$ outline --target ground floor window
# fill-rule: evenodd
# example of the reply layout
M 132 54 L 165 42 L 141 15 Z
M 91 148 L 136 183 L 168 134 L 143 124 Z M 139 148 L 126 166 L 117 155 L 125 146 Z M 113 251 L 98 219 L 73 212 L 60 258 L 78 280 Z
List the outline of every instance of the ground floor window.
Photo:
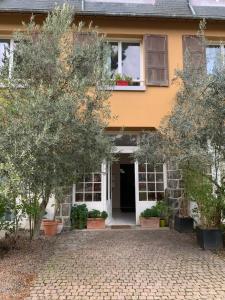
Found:
M 156 164 L 157 165 L 153 165 L 146 163 L 145 164 L 141 164 L 140 163 L 138 172 L 139 180 L 139 201 L 158 201 L 163 199 L 165 194 L 164 173 L 164 167 L 162 163 Z
M 75 201 L 78 202 L 86 202 L 101 201 L 102 196 L 101 191 L 102 182 L 101 177 L 101 173 L 93 173 L 89 174 L 86 174 L 78 184 L 76 184 L 75 189 Z

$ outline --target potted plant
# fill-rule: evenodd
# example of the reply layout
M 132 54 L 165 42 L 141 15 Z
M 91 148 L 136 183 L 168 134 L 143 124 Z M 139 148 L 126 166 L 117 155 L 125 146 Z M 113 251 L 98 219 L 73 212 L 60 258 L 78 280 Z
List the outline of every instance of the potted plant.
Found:
M 58 218 L 56 219 L 57 223 L 57 234 L 60 234 L 62 232 L 63 228 L 63 222 L 61 218 Z
M 192 217 L 190 217 L 189 208 L 190 203 L 189 202 L 188 198 L 184 195 L 181 200 L 180 203 L 179 211 L 178 212 L 175 216 L 174 221 L 174 229 L 179 232 L 182 233 L 186 233 L 193 232 L 193 227 L 194 221 Z
M 217 250 L 223 248 L 223 236 L 221 228 L 221 221 L 223 213 L 224 207 L 224 199 L 223 195 L 219 193 L 215 193 L 212 182 L 209 180 L 210 179 L 201 172 L 186 172 L 186 182 L 185 187 L 189 195 L 196 203 L 196 207 L 193 212 L 196 214 L 196 218 L 198 218 L 198 225 L 196 229 L 197 242 L 201 248 L 211 250 Z
M 49 236 L 53 236 L 57 234 L 57 225 L 58 225 L 57 221 L 53 220 L 44 219 L 42 222 L 42 224 L 44 232 L 45 235 L 51 237 Z
M 132 79 L 131 77 L 124 75 L 123 77 L 121 74 L 117 73 L 114 78 L 115 80 L 116 85 L 119 86 L 127 86 L 131 83 Z
M 88 210 L 86 204 L 83 204 L 79 205 L 75 204 L 71 209 L 71 216 L 70 214 L 71 224 L 72 228 L 78 229 L 82 229 L 86 228 L 87 224 Z
M 142 212 L 140 216 L 140 224 L 142 228 L 159 228 L 160 224 L 160 212 L 157 206 L 153 206 L 153 207 L 147 209 Z
M 98 210 L 92 209 L 94 210 L 89 211 L 88 214 L 87 225 L 87 229 L 104 229 L 105 227 L 105 221 L 108 216 L 107 212 L 103 211 L 101 212 Z
M 158 208 L 160 216 L 160 227 L 164 227 L 168 226 L 168 221 L 170 214 L 170 210 L 168 205 L 165 200 L 160 200 L 162 201 L 157 202 L 156 207 Z

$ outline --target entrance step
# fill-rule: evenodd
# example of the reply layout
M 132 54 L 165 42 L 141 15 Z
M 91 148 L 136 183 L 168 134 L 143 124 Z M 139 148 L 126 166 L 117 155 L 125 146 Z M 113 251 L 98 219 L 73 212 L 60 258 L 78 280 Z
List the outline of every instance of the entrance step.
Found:
M 111 229 L 131 229 L 135 227 L 131 225 L 111 225 L 111 227 L 110 225 Z

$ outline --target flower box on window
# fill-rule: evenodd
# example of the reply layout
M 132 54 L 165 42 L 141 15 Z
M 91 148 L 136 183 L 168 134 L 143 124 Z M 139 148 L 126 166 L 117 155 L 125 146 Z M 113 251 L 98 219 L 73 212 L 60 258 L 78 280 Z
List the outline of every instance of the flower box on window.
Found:
M 125 80 L 116 80 L 116 85 L 119 86 L 128 86 L 129 84 L 129 82 Z
M 132 78 L 128 76 L 124 75 L 116 74 L 114 78 L 115 80 L 115 84 L 118 86 L 128 86 L 132 84 Z

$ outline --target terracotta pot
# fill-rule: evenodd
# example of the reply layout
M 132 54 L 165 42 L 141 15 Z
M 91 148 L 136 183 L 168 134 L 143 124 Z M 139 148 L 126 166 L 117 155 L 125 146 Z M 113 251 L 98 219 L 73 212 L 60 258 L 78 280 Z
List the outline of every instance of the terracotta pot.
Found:
M 105 219 L 101 218 L 88 218 L 87 221 L 87 229 L 105 229 Z
M 160 219 L 159 217 L 155 217 L 147 218 L 140 217 L 140 224 L 142 228 L 159 228 L 160 226 Z
M 129 84 L 129 82 L 125 80 L 116 80 L 116 85 L 119 86 L 128 86 Z
M 57 220 L 57 234 L 60 234 L 62 232 L 63 228 L 63 223 L 64 222 Z
M 42 224 L 43 224 L 43 226 L 44 232 L 46 236 L 53 236 L 57 234 L 57 227 L 58 223 L 56 221 L 52 220 L 44 220 Z

